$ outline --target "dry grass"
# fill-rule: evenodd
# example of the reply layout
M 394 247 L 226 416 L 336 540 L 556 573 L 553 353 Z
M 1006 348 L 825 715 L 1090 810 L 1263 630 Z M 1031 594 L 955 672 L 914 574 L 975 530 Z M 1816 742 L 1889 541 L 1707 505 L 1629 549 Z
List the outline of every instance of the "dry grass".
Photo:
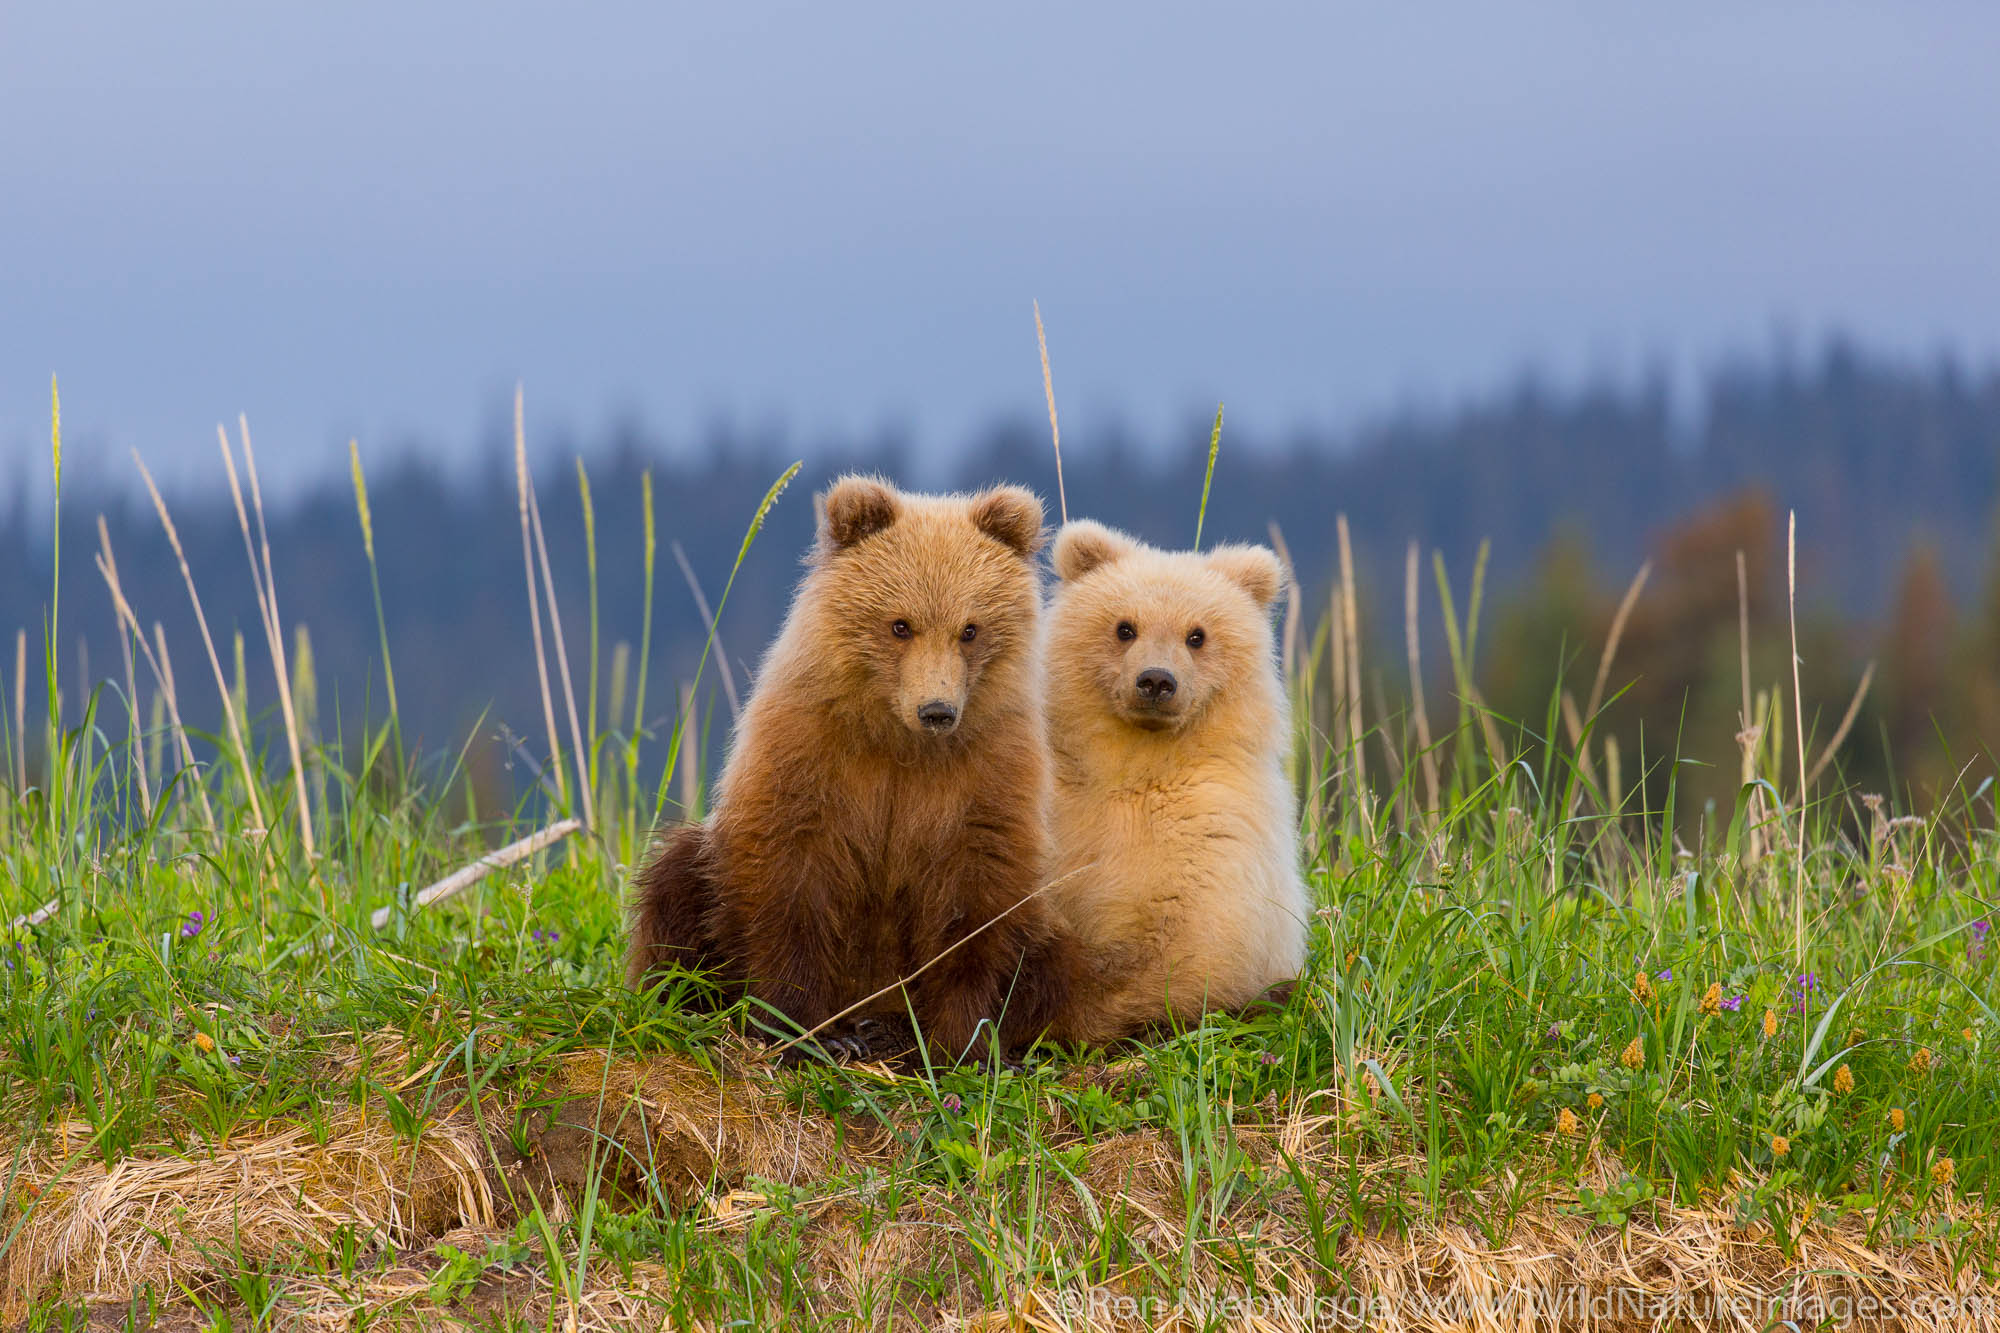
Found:
M 1225 1326 L 1280 1330 L 1335 1326 L 1366 1308 L 1367 1326 L 1393 1331 L 1554 1329 L 1581 1326 L 1574 1308 L 1523 1306 L 1531 1292 L 1552 1303 L 1575 1291 L 1618 1302 L 1591 1324 L 1606 1331 L 1654 1327 L 1646 1311 L 1767 1310 L 1773 1296 L 1831 1311 L 1873 1300 L 1903 1313 L 1858 1327 L 2000 1329 L 2000 1292 L 1936 1243 L 1869 1244 L 1864 1218 L 1824 1215 L 1805 1223 L 1788 1258 L 1762 1226 L 1738 1227 L 1728 1198 L 1687 1207 L 1664 1203 L 1621 1230 L 1577 1213 L 1572 1195 L 1545 1195 L 1508 1207 L 1499 1181 L 1484 1213 L 1513 1215 L 1504 1245 L 1454 1217 L 1367 1228 L 1332 1223 L 1333 1275 L 1299 1180 L 1329 1192 L 1338 1178 L 1393 1185 L 1424 1168 L 1421 1155 L 1391 1152 L 1358 1161 L 1333 1146 L 1371 1112 L 1366 1090 L 1326 1089 L 1285 1107 L 1246 1108 L 1233 1143 L 1273 1187 L 1244 1196 L 1220 1218 L 1188 1217 L 1189 1183 L 1211 1198 L 1201 1162 L 1157 1128 L 1114 1135 L 1090 1145 L 1073 1181 L 1052 1186 L 1030 1218 L 936 1182 L 910 1188 L 887 1217 L 857 1209 L 856 1169 L 886 1161 L 894 1131 L 792 1109 L 779 1079 L 732 1046 L 709 1065 L 684 1056 L 629 1058 L 582 1052 L 563 1058 L 523 1157 L 490 1132 L 509 1108 L 463 1104 L 408 1139 L 379 1117 L 348 1111 L 319 1134 L 279 1124 L 232 1141 L 102 1163 L 87 1157 L 87 1132 L 71 1124 L 32 1147 L 15 1189 L 40 1200 L 0 1267 L 0 1322 L 21 1321 L 38 1294 L 123 1308 L 136 1292 L 213 1291 L 245 1260 L 278 1264 L 331 1249 L 344 1228 L 393 1246 L 396 1260 L 346 1279 L 324 1270 L 287 1277 L 283 1314 L 301 1327 L 345 1327 L 365 1308 L 385 1327 L 451 1327 L 480 1312 L 571 1329 L 665 1327 L 675 1278 L 660 1264 L 586 1263 L 582 1284 L 565 1286 L 540 1270 L 487 1279 L 455 1308 L 430 1300 L 438 1246 L 476 1251 L 534 1202 L 560 1217 L 592 1193 L 692 1210 L 702 1232 L 724 1243 L 769 1215 L 768 1182 L 798 1190 L 805 1237 L 800 1275 L 821 1310 L 894 1309 L 904 1321 L 942 1328 L 1199 1328 L 1218 1308 L 1243 1314 Z M 1091 1281 L 1062 1257 L 1085 1254 L 1114 1212 L 1147 1253 L 1189 1256 L 1176 1286 L 1141 1268 Z M 971 1274 L 985 1258 L 1011 1256 L 1021 1271 L 1075 1271 L 1075 1285 L 1026 1284 L 985 1312 Z M 1585 1141 L 1574 1178 L 1608 1190 L 1624 1167 Z M 947 1300 L 898 1298 L 917 1274 L 968 1273 Z M 405 1054 L 392 1039 L 344 1052 L 341 1066 L 394 1068 Z M 1933 1221 L 1990 1231 L 1992 1217 L 1949 1205 Z M 1986 1300 L 1984 1310 L 1922 1310 L 1940 1295 Z M 1119 1066 L 1096 1066 L 1072 1077 L 1117 1082 Z M 1215 1236 L 1233 1234 L 1256 1243 L 1235 1253 Z

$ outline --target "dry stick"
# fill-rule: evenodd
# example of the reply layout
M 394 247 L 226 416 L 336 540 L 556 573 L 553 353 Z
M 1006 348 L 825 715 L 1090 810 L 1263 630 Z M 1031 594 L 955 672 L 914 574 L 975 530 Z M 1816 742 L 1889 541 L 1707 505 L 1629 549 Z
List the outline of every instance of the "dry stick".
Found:
M 253 820 L 259 828 L 267 828 L 250 765 L 250 758 L 243 727 L 235 711 L 230 690 L 222 670 L 212 637 L 182 545 L 161 494 L 139 454 L 134 449 L 133 457 L 151 497 L 177 560 L 195 612 L 200 631 L 221 700 L 225 723 L 238 760 Z M 173 694 L 169 685 L 170 709 L 173 703 Z
M 762 1058 L 771 1059 L 885 995 L 906 986 L 962 946 L 1022 907 L 1095 866 L 1094 862 L 1075 868 L 1022 898 L 945 948 L 912 972 L 864 997 L 794 1037 L 764 1052 Z
M 1751 725 L 1752 698 L 1749 651 L 1749 623 L 1747 597 L 1747 570 L 1744 552 L 1739 548 L 1735 554 L 1735 559 L 1739 600 L 1739 652 L 1741 687 L 1741 716 L 1746 731 Z
M 679 689 L 681 725 L 681 738 L 677 757 L 683 814 L 685 819 L 692 820 L 696 817 L 699 794 L 700 757 L 699 752 L 700 734 L 695 716 L 693 687 L 684 682 Z
M 1405 590 L 1406 644 L 1414 720 L 1427 788 L 1426 813 L 1435 814 L 1438 806 L 1440 781 L 1436 758 L 1432 750 L 1432 741 L 1427 711 L 1420 655 L 1419 606 L 1419 551 L 1417 541 L 1411 540 L 1407 552 Z
M 1347 705 L 1347 655 L 1345 645 L 1345 618 L 1342 611 L 1342 593 L 1337 581 L 1330 593 L 1329 612 L 1329 656 L 1331 660 L 1331 695 L 1329 699 L 1328 740 L 1330 745 L 1338 744 L 1341 751 L 1338 784 L 1343 802 L 1351 802 L 1351 778 L 1346 745 L 1335 740 L 1344 729 L 1344 723 L 1336 725 L 1336 715 L 1344 711 Z
M 1051 427 L 1059 494 L 1059 509 L 1062 523 L 1067 524 L 1066 496 L 1060 452 L 1060 434 L 1043 322 L 1037 301 L 1033 304 L 1044 389 Z
M 410 904 L 414 908 L 421 908 L 449 899 L 494 871 L 519 862 L 577 831 L 583 824 L 572 817 L 563 819 L 528 836 L 493 851 L 419 891 Z M 394 908 L 383 907 L 371 914 L 370 925 L 380 931 L 393 918 Z
M 1810 785 L 1807 777 L 1796 621 L 1796 510 L 1789 511 L 1787 560 L 1788 610 L 1790 628 L 1795 714 L 1795 739 L 1801 788 L 1797 798 L 1800 810 L 1800 834 L 1795 853 L 1795 960 L 1800 972 L 1804 971 L 1803 917 L 1804 872 L 1807 825 L 1807 789 Z
M 1837 750 L 1847 737 L 1858 715 L 1859 710 L 1870 688 L 1876 664 L 1871 660 L 1867 665 L 1853 697 L 1836 731 L 1811 769 L 1806 779 L 1807 785 L 1814 784 L 1832 760 Z
M 554 641 L 560 681 L 562 686 L 578 775 L 583 819 L 588 828 L 595 828 L 592 791 L 590 786 L 588 746 L 580 724 L 559 611 L 536 494 L 530 477 L 528 492 L 529 516 L 550 619 L 551 637 Z
M 128 705 L 128 740 L 134 777 L 140 797 L 143 816 L 150 822 L 152 811 L 151 796 L 141 748 L 141 724 L 139 716 L 134 655 L 130 636 L 126 632 L 121 618 L 119 633 Z M 97 527 L 103 551 L 103 559 L 109 566 L 111 580 L 116 581 L 117 571 L 105 520 L 101 512 L 97 517 Z
M 239 427 L 257 522 L 262 564 L 260 575 L 258 554 L 251 546 L 251 537 L 226 432 L 218 425 L 220 444 L 253 575 L 253 589 L 259 602 L 260 615 L 275 673 L 293 773 L 303 851 L 309 866 L 317 859 L 300 736 L 280 618 L 260 484 L 245 416 L 239 416 Z
M 1357 603 L 1352 555 L 1347 518 L 1344 512 L 1337 515 L 1337 526 L 1348 660 L 1347 673 L 1350 742 L 1354 752 L 1357 791 L 1366 793 L 1365 758 L 1363 752 L 1363 716 L 1361 702 L 1361 675 L 1359 667 Z
M 152 671 L 160 697 L 164 700 L 185 766 L 191 770 L 195 767 L 192 751 L 179 715 L 170 664 L 166 660 L 163 628 L 155 622 L 160 644 L 156 655 L 123 593 L 106 532 L 100 532 L 105 548 L 96 558 L 97 568 L 107 584 L 122 631 L 131 635 Z M 205 826 L 213 833 L 215 824 L 205 785 L 197 781 L 196 785 L 202 804 Z
M 1610 670 L 1629 617 L 1651 572 L 1651 561 L 1643 563 L 1630 585 L 1615 614 L 1601 656 L 1585 716 L 1594 720 L 1602 702 Z
M 670 542 L 670 549 L 682 572 L 704 621 L 708 633 L 715 647 L 715 655 L 721 668 L 721 675 L 724 692 L 733 723 L 739 719 L 739 701 L 726 655 L 719 634 L 719 627 L 681 544 L 676 539 Z
M 52 917 L 59 908 L 61 899 L 57 898 L 51 900 L 33 911 L 12 918 L 10 928 L 16 930 L 40 925 Z
M 17 629 L 14 680 L 14 781 L 17 794 L 25 791 L 27 785 L 25 755 L 25 687 L 26 665 L 26 634 L 24 629 Z
M 1747 570 L 1744 552 L 1739 547 L 1735 556 L 1739 602 L 1739 654 L 1741 693 L 1740 729 L 1738 735 L 1740 758 L 1740 786 L 1750 790 L 1746 803 L 1746 825 L 1745 858 L 1747 863 L 1754 864 L 1762 858 L 1762 790 L 1751 786 L 1756 777 L 1756 749 L 1761 730 L 1762 711 L 1753 711 L 1749 648 L 1749 623 L 1747 593 Z
M 567 801 L 565 772 L 561 756 L 561 749 L 552 704 L 534 564 L 529 505 L 530 480 L 525 455 L 521 387 L 517 385 L 514 408 L 516 478 L 526 580 L 541 701 L 550 749 L 551 765 L 556 775 L 559 795 Z

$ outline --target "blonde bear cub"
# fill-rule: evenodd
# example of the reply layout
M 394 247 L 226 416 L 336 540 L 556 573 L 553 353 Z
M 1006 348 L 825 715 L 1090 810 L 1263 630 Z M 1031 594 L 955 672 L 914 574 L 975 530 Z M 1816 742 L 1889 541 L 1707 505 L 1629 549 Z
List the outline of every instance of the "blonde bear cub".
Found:
M 1090 979 L 1073 992 L 1074 1011 L 1058 1033 L 1084 1041 L 1113 1041 L 1159 1023 L 1247 1005 L 1273 986 L 1296 977 L 1304 962 L 1310 905 L 1301 870 L 1296 799 L 1283 762 L 1289 742 L 1288 706 L 1276 662 L 1270 611 L 1284 584 L 1283 568 L 1269 548 L 1228 544 L 1204 554 L 1162 551 L 1087 519 L 1062 528 L 1052 556 L 1058 580 L 1047 626 L 1049 728 L 1055 764 L 1053 899 L 1084 947 Z

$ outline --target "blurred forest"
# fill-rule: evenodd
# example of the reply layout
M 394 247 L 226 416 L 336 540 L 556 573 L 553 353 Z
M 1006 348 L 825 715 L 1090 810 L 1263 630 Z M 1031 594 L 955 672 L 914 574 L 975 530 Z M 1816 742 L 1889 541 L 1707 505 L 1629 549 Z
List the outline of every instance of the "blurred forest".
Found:
M 1627 758 L 1625 786 L 1663 799 L 1667 754 L 1680 753 L 1682 802 L 1733 799 L 1745 690 L 1739 612 L 1747 609 L 1749 692 L 1790 718 L 1784 516 L 1798 511 L 1800 648 L 1806 723 L 1816 750 L 1836 728 L 1871 662 L 1875 672 L 1837 761 L 1853 788 L 1917 807 L 1978 787 L 2000 735 L 2000 566 L 1994 518 L 2000 451 L 2000 369 L 1885 361 L 1838 340 L 1808 357 L 1740 361 L 1711 372 L 1690 411 L 1675 412 L 1664 384 L 1557 392 L 1526 379 L 1509 393 L 1446 413 L 1393 419 L 1347 435 L 1250 439 L 1226 425 L 1203 540 L 1265 539 L 1276 524 L 1300 573 L 1306 632 L 1324 615 L 1337 566 L 1335 513 L 1347 514 L 1355 545 L 1365 717 L 1397 731 L 1408 695 L 1404 615 L 1406 547 L 1421 547 L 1421 626 L 1431 717 L 1456 715 L 1432 553 L 1446 566 L 1462 618 L 1480 545 L 1491 541 L 1475 673 L 1486 702 L 1532 746 L 1561 690 L 1584 702 L 1619 603 L 1642 563 L 1651 562 L 1609 675 L 1602 723 Z M 362 449 L 403 726 L 430 753 L 462 751 L 484 805 L 516 799 L 527 789 L 501 736 L 542 736 L 510 441 L 492 440 L 484 465 L 445 472 L 416 448 Z M 796 455 L 779 441 L 715 436 L 691 453 L 630 426 L 536 475 L 578 704 L 623 727 L 644 607 L 640 477 L 650 470 L 659 521 L 647 726 L 669 719 L 702 649 L 704 623 L 673 551 L 677 543 L 711 606 L 720 596 L 758 500 Z M 110 601 L 91 559 L 101 513 L 134 611 L 163 625 L 189 725 L 214 727 L 220 710 L 180 573 L 146 493 L 125 477 L 65 477 L 59 673 L 70 724 L 92 686 L 123 690 L 123 660 Z M 330 482 L 273 510 L 268 527 L 280 613 L 310 661 L 319 727 L 328 734 L 384 712 L 377 626 L 353 492 Z M 1004 477 L 1035 486 L 1055 516 L 1057 484 L 1045 419 L 1024 415 L 947 460 L 918 457 L 904 440 L 815 449 L 743 564 L 722 616 L 720 638 L 739 689 L 782 615 L 812 528 L 811 493 L 846 468 L 968 487 Z M 1194 419 L 1168 440 L 1112 432 L 1064 438 L 1069 508 L 1172 546 L 1192 540 L 1211 423 Z M 239 526 L 218 458 L 213 490 L 167 497 L 227 669 L 239 633 L 248 701 L 269 719 L 276 700 Z M 29 680 L 39 682 L 51 562 L 46 484 L 20 488 L 0 523 L 0 670 L 12 730 L 16 627 L 25 631 Z M 580 475 L 588 473 L 596 554 L 596 653 Z M 39 685 L 27 689 L 29 735 L 38 734 Z M 718 698 L 704 704 L 718 738 L 728 719 Z M 140 666 L 142 713 L 153 692 Z

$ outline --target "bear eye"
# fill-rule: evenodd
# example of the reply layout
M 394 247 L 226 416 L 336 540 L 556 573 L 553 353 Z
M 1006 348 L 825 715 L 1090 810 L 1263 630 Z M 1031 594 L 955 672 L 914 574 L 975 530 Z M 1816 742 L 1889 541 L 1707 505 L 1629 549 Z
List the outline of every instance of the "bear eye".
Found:
M 1116 628 L 1117 638 L 1121 641 L 1129 642 L 1136 638 L 1136 627 L 1129 621 L 1120 621 Z
M 970 643 L 976 639 L 979 628 L 976 623 L 967 623 L 961 631 L 960 638 L 962 642 Z
M 1186 645 L 1191 649 L 1198 649 L 1202 647 L 1205 641 L 1205 632 L 1199 626 L 1190 631 L 1186 638 Z
M 890 628 L 893 636 L 899 639 L 908 639 L 912 637 L 912 628 L 906 620 L 898 619 L 893 622 Z

